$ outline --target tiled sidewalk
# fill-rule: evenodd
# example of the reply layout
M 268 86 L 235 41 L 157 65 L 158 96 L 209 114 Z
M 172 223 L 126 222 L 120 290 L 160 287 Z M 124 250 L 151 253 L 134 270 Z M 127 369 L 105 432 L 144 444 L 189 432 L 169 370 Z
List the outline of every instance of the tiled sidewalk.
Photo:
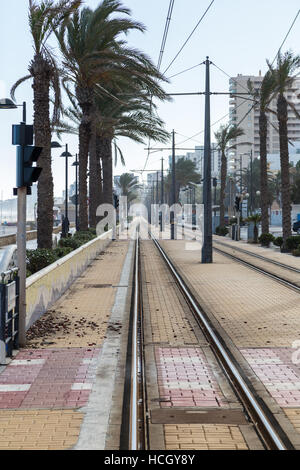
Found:
M 213 239 L 218 242 L 224 243 L 230 247 L 239 249 L 240 248 L 250 252 L 270 259 L 299 269 L 299 259 L 287 253 L 280 253 L 279 249 L 267 248 L 262 247 L 258 244 L 248 243 L 242 240 L 238 242 L 231 239 L 227 237 L 223 237 L 214 235 Z
M 204 354 L 200 348 L 156 348 L 156 360 L 158 375 L 158 383 L 160 395 L 162 399 L 161 407 L 222 407 L 226 402 Z
M 119 241 L 110 245 L 92 264 L 53 307 L 28 333 L 29 340 L 27 348 L 20 351 L 0 375 L 0 449 L 41 449 L 56 450 L 69 449 L 76 445 L 85 413 L 84 408 L 87 404 L 91 393 L 97 370 L 97 365 L 107 333 L 111 329 L 121 332 L 122 324 L 115 325 L 109 322 L 125 258 L 128 248 L 128 243 Z
M 292 256 L 291 254 L 281 253 L 271 248 L 264 248 L 258 245 L 250 244 L 243 242 L 238 242 L 227 239 L 229 238 L 214 236 L 214 247 L 222 251 L 232 255 L 257 267 L 265 270 L 271 274 L 278 276 L 287 281 L 300 286 L 300 274 L 299 272 L 288 269 L 290 267 L 299 271 L 300 267 L 299 258 Z M 274 262 L 283 264 L 284 268 L 273 263 Z M 257 255 L 265 258 L 264 260 L 252 255 Z M 265 260 L 271 260 L 269 262 Z

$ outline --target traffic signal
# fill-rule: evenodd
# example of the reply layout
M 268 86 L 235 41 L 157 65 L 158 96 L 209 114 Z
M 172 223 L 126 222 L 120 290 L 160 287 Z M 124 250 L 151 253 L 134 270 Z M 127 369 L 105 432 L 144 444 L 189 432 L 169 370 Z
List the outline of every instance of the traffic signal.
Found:
M 42 168 L 32 165 L 37 162 L 43 149 L 44 148 L 33 146 L 33 126 L 22 123 L 19 125 L 13 125 L 12 130 L 12 141 L 13 145 L 17 145 L 17 188 L 25 187 L 29 188 L 33 183 L 37 181 L 42 171 Z
M 43 149 L 41 147 L 29 146 L 18 146 L 17 151 L 17 188 L 26 187 L 30 187 L 33 183 L 37 182 L 40 175 L 42 171 L 42 168 L 32 165 L 37 162 Z
M 114 195 L 114 208 L 117 209 L 119 208 L 119 196 L 115 194 Z
M 217 182 L 218 182 L 217 178 L 213 178 L 213 187 L 217 187 Z
M 241 198 L 238 196 L 236 196 L 235 203 L 235 208 L 238 213 L 240 210 L 240 206 Z
M 75 194 L 69 198 L 72 204 L 75 205 L 77 204 L 78 200 L 78 198 L 76 194 Z

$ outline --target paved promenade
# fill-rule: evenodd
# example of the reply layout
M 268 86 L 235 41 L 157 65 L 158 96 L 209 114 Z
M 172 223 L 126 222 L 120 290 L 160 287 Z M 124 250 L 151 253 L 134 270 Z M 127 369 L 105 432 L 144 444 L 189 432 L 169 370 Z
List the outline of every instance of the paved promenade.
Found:
M 292 254 L 286 253 L 282 253 L 277 249 L 273 247 L 267 248 L 254 244 L 250 244 L 242 242 L 233 241 L 224 237 L 214 236 L 214 247 L 234 256 L 255 266 L 279 277 L 300 287 L 300 262 L 298 257 L 294 257 Z M 279 262 L 282 266 L 275 264 Z
M 264 398 L 298 448 L 300 443 L 299 427 L 300 405 L 300 365 L 297 358 L 300 341 L 299 293 L 222 255 L 214 253 L 214 263 L 210 265 L 201 265 L 201 251 L 196 249 L 191 249 L 191 242 L 179 241 L 162 241 L 162 245 L 176 265 L 192 289 L 200 304 L 212 319 L 217 329 L 223 334 L 235 355 L 253 381 L 258 391 Z
M 6 449 L 13 450 L 30 449 L 59 450 L 76 448 L 81 449 L 104 448 L 114 385 L 116 365 L 119 358 L 119 347 L 121 339 L 132 255 L 130 242 L 119 241 L 110 244 L 106 251 L 102 253 L 43 318 L 34 325 L 28 333 L 28 341 L 26 349 L 22 348 L 10 364 L 0 372 L 0 450 Z M 111 370 L 107 364 L 107 355 L 113 355 L 115 364 L 111 363 Z M 103 384 L 99 392 L 99 380 Z M 104 403 L 108 403 L 106 409 L 102 408 Z

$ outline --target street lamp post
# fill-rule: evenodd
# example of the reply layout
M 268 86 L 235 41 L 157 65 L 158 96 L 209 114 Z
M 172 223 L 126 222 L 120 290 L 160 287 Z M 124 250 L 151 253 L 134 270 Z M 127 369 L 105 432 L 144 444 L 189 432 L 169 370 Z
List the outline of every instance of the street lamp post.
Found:
M 246 155 L 250 156 L 250 215 L 252 215 L 253 209 L 253 152 L 252 147 L 250 151 L 250 152 L 242 154 L 242 155 Z M 253 145 L 250 143 L 244 143 L 248 145 Z
M 62 153 L 61 157 L 66 159 L 65 160 L 65 216 L 62 228 L 62 238 L 67 238 L 69 233 L 69 225 L 70 227 L 68 216 L 68 158 L 72 157 L 73 155 L 69 153 L 68 148 L 68 144 L 66 144 L 66 148 L 65 152 Z

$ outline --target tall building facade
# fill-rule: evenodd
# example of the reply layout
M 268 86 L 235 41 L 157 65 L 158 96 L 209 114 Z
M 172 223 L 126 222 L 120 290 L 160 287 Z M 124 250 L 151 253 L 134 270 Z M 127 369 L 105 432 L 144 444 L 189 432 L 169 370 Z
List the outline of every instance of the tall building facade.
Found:
M 229 170 L 234 173 L 238 168 L 240 164 L 240 160 L 242 155 L 242 167 L 244 168 L 248 166 L 250 158 L 250 152 L 252 151 L 253 158 L 258 157 L 260 152 L 259 125 L 259 106 L 253 107 L 253 102 L 248 99 L 251 95 L 240 95 L 230 99 L 229 106 L 229 120 L 230 124 L 239 126 L 244 129 L 244 134 L 231 143 L 236 145 L 236 149 L 231 151 L 228 159 L 230 163 Z M 230 78 L 229 83 L 229 92 L 238 94 L 247 93 L 248 89 L 247 83 L 250 78 L 254 89 L 259 90 L 263 79 L 263 77 L 260 72 L 257 76 L 239 74 L 235 77 Z M 278 122 L 275 114 L 269 112 L 267 115 L 268 119 L 267 140 L 267 154 L 279 154 L 279 143 Z M 296 116 L 291 108 L 288 110 L 288 136 L 291 141 L 295 141 L 300 140 L 300 121 Z M 286 94 L 287 99 L 293 102 L 293 103 L 300 114 L 300 100 L 298 96 L 300 92 L 300 79 L 296 79 L 292 87 Z M 277 107 L 275 98 L 270 104 L 270 108 L 276 112 Z M 243 142 L 250 143 L 243 146 Z
M 203 176 L 204 172 L 204 146 L 195 146 L 195 151 L 186 153 L 186 155 L 176 156 L 176 161 L 181 158 L 188 159 L 194 162 L 196 166 L 196 171 Z M 211 143 L 211 169 L 213 177 L 218 177 L 220 173 L 221 163 L 221 151 L 217 147 L 217 143 Z M 170 155 L 169 160 L 169 168 L 171 169 L 172 158 Z

